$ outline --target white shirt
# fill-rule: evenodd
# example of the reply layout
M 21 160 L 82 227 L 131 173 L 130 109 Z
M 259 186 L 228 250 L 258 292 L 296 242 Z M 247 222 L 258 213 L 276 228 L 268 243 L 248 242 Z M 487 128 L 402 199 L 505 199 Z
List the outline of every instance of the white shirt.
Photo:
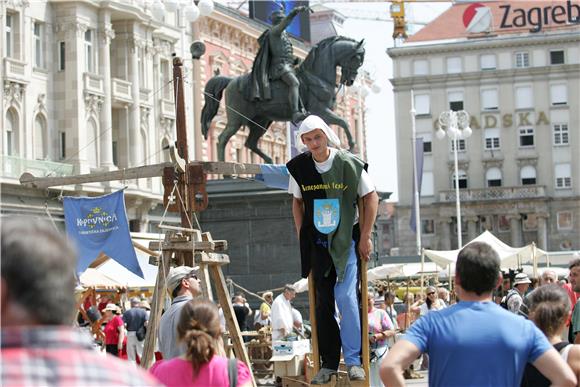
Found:
M 363 197 L 369 193 L 375 191 L 375 187 L 370 177 L 367 172 L 363 169 L 357 190 L 358 197 Z M 336 148 L 329 147 L 330 153 L 328 159 L 320 163 L 314 160 L 316 171 L 321 174 L 327 172 L 331 169 L 337 150 Z M 292 194 L 295 198 L 299 199 L 303 198 L 300 189 L 300 188 L 296 181 L 290 173 L 289 180 L 289 184 L 288 193 Z
M 291 303 L 285 297 L 283 292 L 275 298 L 271 308 L 272 330 L 272 340 L 280 340 L 292 331 L 294 318 L 293 317 Z M 282 327 L 285 331 L 285 334 L 281 331 Z

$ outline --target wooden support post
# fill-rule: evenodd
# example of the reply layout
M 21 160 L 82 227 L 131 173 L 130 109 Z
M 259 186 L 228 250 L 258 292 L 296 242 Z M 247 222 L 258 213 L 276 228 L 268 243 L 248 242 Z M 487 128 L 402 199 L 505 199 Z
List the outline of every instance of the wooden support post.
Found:
M 152 308 L 148 324 L 140 366 L 145 369 L 148 369 L 151 364 L 154 351 L 158 328 L 162 310 L 164 305 L 166 294 L 166 279 L 169 272 L 170 265 L 171 251 L 163 251 L 161 257 L 161 261 L 158 267 L 158 271 L 156 281 L 156 285 L 154 291 L 154 297 L 152 301 Z M 165 236 L 165 240 L 168 241 L 173 233 L 169 232 Z
M 370 382 L 370 360 L 368 328 L 368 292 L 367 269 L 367 262 L 365 259 L 361 259 L 360 272 L 361 279 L 360 283 L 361 289 L 361 335 L 362 365 L 366 375 L 366 380 L 359 383 L 364 386 L 368 387 Z M 358 201 L 359 221 L 359 225 L 363 224 L 364 214 L 364 199 L 359 197 Z
M 237 358 L 247 364 L 251 372 L 251 377 L 252 385 L 257 386 L 253 376 L 251 364 L 246 348 L 242 339 L 241 332 L 236 318 L 234 313 L 230 295 L 227 290 L 226 283 L 221 267 L 217 265 L 209 265 L 209 269 L 211 276 L 216 288 L 216 292 L 226 320 L 226 325 L 233 343 L 235 353 Z
M 313 374 L 316 375 L 320 369 L 320 356 L 318 342 L 318 334 L 315 304 L 316 304 L 316 290 L 313 276 L 312 271 L 308 277 L 308 290 L 309 308 L 311 327 L 311 341 L 314 367 L 313 368 Z

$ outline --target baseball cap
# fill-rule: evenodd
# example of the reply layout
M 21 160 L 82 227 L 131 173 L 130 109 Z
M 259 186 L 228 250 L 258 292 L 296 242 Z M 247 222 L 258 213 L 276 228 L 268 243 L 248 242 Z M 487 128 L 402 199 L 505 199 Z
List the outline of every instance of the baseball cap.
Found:
M 515 277 L 515 279 L 513 285 L 524 284 L 529 283 L 527 284 L 531 283 L 531 281 L 526 273 L 518 273 Z
M 340 148 L 340 141 L 338 137 L 330 127 L 325 123 L 323 119 L 318 116 L 314 115 L 308 115 L 302 122 L 296 135 L 296 139 L 295 143 L 298 150 L 301 152 L 308 148 L 305 145 L 302 140 L 302 135 L 308 133 L 317 129 L 321 129 L 325 134 L 328 139 L 329 144 L 335 147 Z
M 197 272 L 198 266 L 194 267 L 186 266 L 179 266 L 177 267 L 171 268 L 167 277 L 166 284 L 168 292 L 171 293 L 175 290 L 180 283 L 182 279 L 189 275 L 189 274 Z

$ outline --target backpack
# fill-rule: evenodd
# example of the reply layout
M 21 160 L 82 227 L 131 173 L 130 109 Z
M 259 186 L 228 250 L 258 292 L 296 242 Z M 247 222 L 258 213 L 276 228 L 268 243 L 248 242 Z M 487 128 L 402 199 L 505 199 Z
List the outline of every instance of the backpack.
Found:
M 501 301 L 499 305 L 503 308 L 507 310 L 509 310 L 508 307 L 508 301 L 513 295 L 518 294 L 516 290 L 512 289 L 508 291 L 508 293 Z

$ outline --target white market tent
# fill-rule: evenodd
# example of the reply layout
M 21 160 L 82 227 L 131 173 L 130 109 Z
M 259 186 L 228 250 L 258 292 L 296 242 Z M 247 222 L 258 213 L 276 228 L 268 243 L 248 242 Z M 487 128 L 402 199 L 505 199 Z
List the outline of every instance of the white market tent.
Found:
M 144 279 L 128 270 L 116 261 L 106 256 L 95 268 L 98 272 L 115 281 L 121 286 L 129 288 L 151 288 L 155 286 L 158 268 L 156 266 L 149 264 L 149 254 L 145 253 L 137 248 L 135 250 L 138 261 L 144 275 Z M 163 240 L 163 236 L 159 239 L 159 234 L 131 233 L 132 241 L 144 247 L 148 247 L 150 241 L 155 240 Z
M 367 278 L 369 281 L 387 278 L 388 277 L 394 278 L 401 277 L 410 277 L 418 275 L 422 273 L 438 273 L 441 271 L 434 262 L 429 262 L 424 264 L 422 269 L 420 263 L 394 264 L 385 264 L 371 269 L 367 271 Z
M 576 251 L 568 251 L 546 252 L 544 256 L 539 257 L 540 262 L 546 263 L 546 266 L 563 266 L 567 267 L 570 262 L 574 259 L 580 259 L 580 250 Z
M 493 247 L 499 256 L 502 268 L 515 268 L 519 267 L 523 264 L 528 263 L 537 264 L 538 258 L 547 254 L 546 252 L 536 247 L 533 243 L 523 247 L 517 248 L 512 247 L 506 244 L 496 237 L 490 232 L 486 230 L 481 234 L 466 245 L 477 241 L 486 243 Z M 451 265 L 453 269 L 460 249 L 443 251 L 444 250 L 430 250 L 424 249 L 424 255 L 441 267 L 447 268 Z
M 123 285 L 114 279 L 96 269 L 92 268 L 88 268 L 80 275 L 79 279 L 80 285 L 84 288 L 117 288 Z

